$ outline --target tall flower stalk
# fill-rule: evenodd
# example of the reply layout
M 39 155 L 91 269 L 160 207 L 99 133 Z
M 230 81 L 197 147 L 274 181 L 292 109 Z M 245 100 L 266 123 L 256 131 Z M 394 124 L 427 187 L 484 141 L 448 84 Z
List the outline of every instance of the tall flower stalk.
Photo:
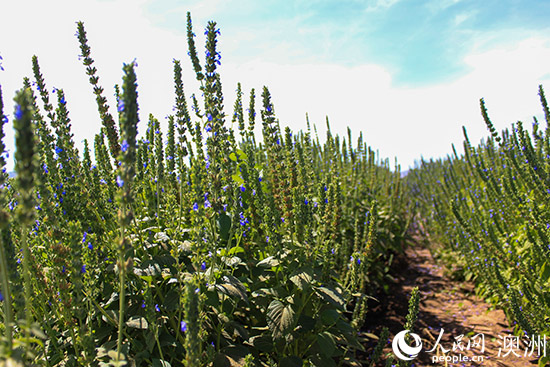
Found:
M 30 334 L 30 330 L 32 322 L 32 286 L 30 272 L 30 258 L 31 256 L 27 241 L 27 237 L 30 226 L 34 218 L 34 191 L 35 159 L 35 147 L 36 145 L 32 120 L 34 112 L 32 105 L 32 99 L 30 89 L 23 89 L 18 91 L 14 99 L 16 103 L 14 115 L 14 122 L 16 151 L 15 156 L 16 160 L 15 169 L 17 174 L 16 181 L 20 196 L 20 204 L 17 209 L 17 217 L 21 227 L 21 247 L 23 254 L 23 258 L 22 262 L 23 266 L 25 311 L 25 333 L 28 341 Z
M 121 138 L 118 173 L 116 181 L 119 188 L 119 202 L 120 206 L 118 217 L 120 228 L 120 240 L 118 250 L 119 292 L 119 309 L 118 332 L 116 362 L 120 362 L 122 346 L 122 339 L 124 331 L 125 293 L 125 280 L 127 272 L 132 268 L 132 248 L 126 234 L 126 230 L 132 221 L 133 217 L 132 206 L 133 201 L 132 192 L 132 184 L 135 173 L 136 149 L 136 142 L 138 118 L 137 89 L 136 75 L 134 69 L 135 63 L 124 64 L 123 91 L 122 97 L 119 101 L 118 108 L 120 115 Z
M 11 294 L 9 282 L 9 275 L 7 267 L 6 253 L 4 250 L 4 245 L 2 241 L 2 236 L 0 236 L 0 265 L 1 289 L 4 300 L 4 316 L 5 334 L 8 345 L 8 354 L 11 354 L 13 346 L 13 318 L 11 304 Z M 3 127 L 8 118 L 3 113 L 3 106 L 2 91 L 0 87 L 0 170 L 2 171 L 0 174 L 0 229 L 4 230 L 7 226 L 8 222 L 8 215 L 3 208 L 5 203 L 5 198 L 4 189 L 6 176 L 3 172 L 6 163 L 4 157 L 5 146 L 3 142 L 4 134 Z

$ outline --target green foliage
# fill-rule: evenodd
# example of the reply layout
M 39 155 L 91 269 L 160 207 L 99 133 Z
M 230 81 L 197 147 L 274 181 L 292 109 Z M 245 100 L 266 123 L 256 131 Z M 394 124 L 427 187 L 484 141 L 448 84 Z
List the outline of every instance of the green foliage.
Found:
M 124 65 L 122 87 L 116 87 L 118 130 L 98 82 L 82 22 L 76 25 L 81 55 L 95 95 L 103 126 L 94 139 L 93 153 L 86 140 L 82 157 L 74 146 L 66 97 L 62 90 L 55 90 L 57 106 L 52 105 L 36 56 L 33 60 L 34 83 L 25 79 L 25 88 L 16 95 L 16 177 L 0 187 L 2 229 L 2 293 L 5 298 L 2 319 L 6 337 L 2 345 L 5 355 L 40 365 L 93 366 L 151 365 L 156 366 L 221 366 L 236 362 L 248 365 L 279 365 L 283 366 L 357 364 L 356 351 L 364 349 L 356 336 L 368 314 L 368 297 L 385 285 L 393 256 L 402 249 L 410 216 L 399 172 L 391 172 L 388 161 L 380 161 L 360 136 L 355 147 L 349 133 L 346 141 L 328 131 L 324 144 L 310 130 L 303 132 L 281 131 L 268 88 L 263 87 L 261 106 L 257 108 L 254 89 L 249 95 L 247 120 L 243 108 L 243 92 L 238 84 L 233 119 L 239 134 L 227 123 L 224 110 L 217 43 L 220 33 L 213 21 L 206 26 L 206 65 L 200 66 L 191 22 L 188 16 L 188 43 L 190 56 L 203 99 L 191 95 L 192 117 L 188 111 L 180 62 L 174 61 L 175 110 L 168 118 L 168 131 L 163 135 L 159 121 L 150 114 L 146 131 L 138 137 L 138 94 L 135 62 Z M 255 142 L 256 113 L 259 109 L 264 140 Z M 40 94 L 41 107 L 31 90 L 34 85 Z
M 548 335 L 550 328 L 550 295 L 547 290 L 550 285 L 549 257 L 550 253 L 550 217 L 548 213 L 550 202 L 550 127 L 547 102 L 541 85 L 539 93 L 547 124 L 546 129 L 541 131 L 538 121 L 534 119 L 532 131 L 528 132 L 520 121 L 498 134 L 490 120 L 484 100 L 480 101 L 482 116 L 491 136 L 476 147 L 470 144 L 465 130 L 464 155 L 459 156 L 453 146 L 454 156 L 435 161 L 422 162 L 421 166 L 410 172 L 407 179 L 411 197 L 419 208 L 422 226 L 433 240 L 444 245 L 439 255 L 454 265 L 457 277 L 476 280 L 478 293 L 502 309 L 514 323 L 517 334 Z

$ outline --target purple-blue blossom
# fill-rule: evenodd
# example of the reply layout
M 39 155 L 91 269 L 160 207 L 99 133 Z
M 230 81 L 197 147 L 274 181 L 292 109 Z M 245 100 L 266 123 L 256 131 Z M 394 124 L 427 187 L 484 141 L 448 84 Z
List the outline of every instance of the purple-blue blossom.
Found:
M 21 119 L 23 116 L 23 112 L 20 105 L 18 104 L 17 103 L 15 111 L 15 115 L 16 119 Z

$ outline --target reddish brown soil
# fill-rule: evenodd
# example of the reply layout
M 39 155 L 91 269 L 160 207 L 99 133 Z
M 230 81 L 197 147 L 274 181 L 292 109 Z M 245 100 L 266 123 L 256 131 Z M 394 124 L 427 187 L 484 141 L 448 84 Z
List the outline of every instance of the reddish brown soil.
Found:
M 512 331 L 503 311 L 490 307 L 486 302 L 474 294 L 474 285 L 468 282 L 452 280 L 446 276 L 443 268 L 436 264 L 429 250 L 421 246 L 411 246 L 406 251 L 405 256 L 400 256 L 394 266 L 393 276 L 395 281 L 390 285 L 389 292 L 378 297 L 378 302 L 373 302 L 364 327 L 364 334 L 369 333 L 379 336 L 383 327 L 388 327 L 390 332 L 389 341 L 393 340 L 394 335 L 403 330 L 408 304 L 409 295 L 414 287 L 418 286 L 421 293 L 419 315 L 413 331 L 421 337 L 423 345 L 422 351 L 412 362 L 412 366 L 484 366 L 493 367 L 497 366 L 524 367 L 536 365 L 536 355 L 524 357 L 526 346 L 520 342 L 520 347 L 511 351 L 502 346 L 504 336 L 510 337 Z M 476 334 L 483 334 L 485 341 L 485 351 L 481 354 L 479 346 L 466 351 L 468 340 Z M 432 358 L 439 355 L 452 357 L 467 356 L 470 360 L 456 362 L 432 362 Z M 441 329 L 445 330 L 439 344 L 448 351 L 443 354 L 439 347 L 433 352 L 426 352 L 432 349 Z M 459 335 L 464 335 L 462 344 L 465 350 L 453 349 L 453 343 Z M 393 354 L 391 346 L 388 342 L 383 355 Z M 371 351 L 376 341 L 366 342 L 367 351 Z M 483 362 L 471 361 L 472 356 L 483 356 Z

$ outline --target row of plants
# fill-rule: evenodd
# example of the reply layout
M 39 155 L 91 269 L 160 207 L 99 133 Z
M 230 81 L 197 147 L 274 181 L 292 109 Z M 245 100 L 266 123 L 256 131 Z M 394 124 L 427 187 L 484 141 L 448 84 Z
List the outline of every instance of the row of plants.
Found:
M 527 340 L 550 335 L 550 214 L 548 210 L 550 203 L 550 114 L 542 85 L 539 94 L 546 122 L 541 126 L 535 117 L 530 131 L 519 121 L 510 128 L 498 133 L 490 120 L 484 100 L 480 100 L 481 113 L 491 135 L 476 147 L 472 146 L 464 129 L 464 154 L 459 155 L 453 146 L 453 155 L 443 159 L 424 161 L 408 175 L 407 185 L 411 196 L 418 208 L 420 221 L 424 229 L 434 242 L 442 245 L 438 253 L 444 260 L 454 264 L 455 275 L 476 282 L 478 293 L 503 310 L 514 325 L 516 333 Z M 550 359 L 541 357 L 539 365 L 544 365 Z
M 32 59 L 33 79 L 25 78 L 23 87 L 15 96 L 13 124 L 16 134 L 16 176 L 8 179 L 5 169 L 0 176 L 0 251 L 2 310 L 0 358 L 11 365 L 120 366 L 227 366 L 235 362 L 246 366 L 359 365 L 357 352 L 363 350 L 360 330 L 366 317 L 368 297 L 385 286 L 393 256 L 401 250 L 411 218 L 399 171 L 394 171 L 365 144 L 361 135 L 354 145 L 349 130 L 347 138 L 332 134 L 329 127 L 324 143 L 310 130 L 296 133 L 280 127 L 268 89 L 264 87 L 260 95 L 252 88 L 247 101 L 239 83 L 232 115 L 226 115 L 218 65 L 221 61 L 217 45 L 220 32 L 214 21 L 206 26 L 205 62 L 202 66 L 196 49 L 190 14 L 186 22 L 189 54 L 202 97 L 185 96 L 181 61 L 173 60 L 175 105 L 164 132 L 157 117 L 149 115 L 144 133 L 139 134 L 137 63 L 124 64 L 121 86 L 115 86 L 117 105 L 112 115 L 97 75 L 83 23 L 76 23 L 83 64 L 95 97 L 102 125 L 92 144 L 85 140 L 82 154 L 75 148 L 69 111 L 70 99 L 61 89 L 49 88 L 41 72 L 37 56 Z M 0 93 L 0 114 L 4 128 L 8 121 Z M 387 332 L 374 356 L 378 357 L 387 338 Z M 6 150 L 0 138 L 0 151 Z M 3 155 L 0 166 L 7 165 Z

